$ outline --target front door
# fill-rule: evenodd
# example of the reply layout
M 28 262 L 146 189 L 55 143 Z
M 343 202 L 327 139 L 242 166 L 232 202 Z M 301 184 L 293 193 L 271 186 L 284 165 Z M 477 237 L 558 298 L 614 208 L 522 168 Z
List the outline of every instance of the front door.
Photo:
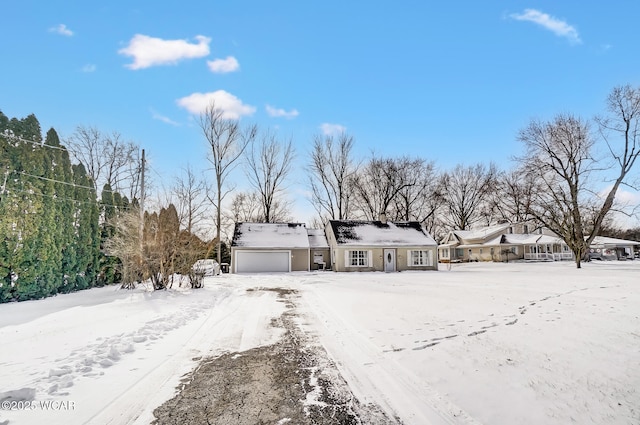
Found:
M 386 272 L 392 272 L 396 271 L 396 267 L 395 250 L 393 249 L 384 249 L 384 265 L 385 263 L 384 270 Z

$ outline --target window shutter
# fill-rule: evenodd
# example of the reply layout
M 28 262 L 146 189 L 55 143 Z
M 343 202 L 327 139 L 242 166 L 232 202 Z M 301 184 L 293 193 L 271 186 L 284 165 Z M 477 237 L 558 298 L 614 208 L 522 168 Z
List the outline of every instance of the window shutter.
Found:
M 349 259 L 349 250 L 345 250 L 344 252 L 345 260 L 345 267 L 350 267 L 351 265 Z
M 426 252 L 428 252 L 427 256 L 428 260 L 428 266 L 433 266 L 433 250 L 429 250 Z
M 407 250 L 407 266 L 410 267 L 412 266 L 412 250 Z
M 368 255 L 368 267 L 373 267 L 372 256 L 372 250 L 369 250 L 367 251 Z

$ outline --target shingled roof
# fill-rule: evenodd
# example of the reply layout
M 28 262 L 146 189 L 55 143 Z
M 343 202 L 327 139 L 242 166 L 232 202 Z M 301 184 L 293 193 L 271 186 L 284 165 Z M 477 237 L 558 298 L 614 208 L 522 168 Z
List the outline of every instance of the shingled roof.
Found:
M 329 224 L 336 239 L 338 245 L 382 246 L 436 246 L 437 244 L 433 238 L 425 232 L 419 222 L 412 221 L 406 222 L 357 221 L 355 220 L 330 220 Z
M 243 222 L 236 223 L 231 247 L 262 248 L 309 248 L 309 238 L 307 234 L 307 230 L 304 223 L 250 223 Z

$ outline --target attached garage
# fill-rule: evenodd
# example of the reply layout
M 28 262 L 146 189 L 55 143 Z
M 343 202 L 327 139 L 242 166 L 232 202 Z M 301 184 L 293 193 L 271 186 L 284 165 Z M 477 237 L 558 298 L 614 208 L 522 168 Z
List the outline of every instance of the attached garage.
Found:
M 309 239 L 305 225 L 300 223 L 236 223 L 231 247 L 231 273 L 284 273 L 294 271 L 308 271 L 310 262 Z
M 291 271 L 291 266 L 290 262 L 291 256 L 291 251 L 245 251 L 241 250 L 235 252 L 236 273 L 248 273 L 271 272 L 287 272 Z

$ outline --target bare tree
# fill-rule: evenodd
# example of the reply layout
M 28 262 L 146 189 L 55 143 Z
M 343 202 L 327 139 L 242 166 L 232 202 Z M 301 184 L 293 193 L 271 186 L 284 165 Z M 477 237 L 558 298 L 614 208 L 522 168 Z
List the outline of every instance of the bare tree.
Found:
M 416 184 L 416 177 L 404 171 L 410 160 L 406 158 L 378 158 L 373 156 L 358 172 L 354 177 L 352 183 L 356 197 L 355 202 L 359 211 L 366 219 L 377 220 L 383 214 L 389 213 L 393 202 L 402 190 Z
M 397 194 L 393 201 L 390 216 L 397 220 L 426 222 L 435 215 L 441 204 L 441 195 L 440 179 L 435 170 L 435 166 L 433 162 L 428 162 L 421 158 L 410 159 L 402 157 L 399 161 L 399 171 L 403 180 L 406 184 Z
M 262 221 L 260 211 L 261 205 L 259 197 L 256 192 L 240 192 L 233 195 L 228 212 L 229 221 L 233 223 L 242 222 L 257 222 Z
M 570 115 L 557 115 L 553 121 L 547 122 L 533 121 L 519 133 L 519 140 L 525 144 L 526 154 L 519 159 L 524 171 L 540 182 L 543 189 L 535 193 L 529 211 L 537 221 L 561 236 L 574 253 L 576 264 L 578 268 L 587 249 L 585 222 L 584 214 L 589 177 L 597 163 L 590 154 L 594 143 L 588 122 Z
M 235 194 L 232 199 L 226 217 L 229 224 L 240 222 L 265 222 L 261 198 L 257 191 L 251 191 L 249 192 L 240 192 Z M 285 222 L 293 220 L 287 203 L 277 200 L 273 203 L 271 211 L 272 222 Z
M 225 118 L 223 110 L 216 108 L 215 103 L 211 103 L 200 116 L 200 127 L 210 147 L 209 158 L 212 165 L 215 179 L 215 193 L 213 202 L 216 213 L 215 224 L 216 228 L 217 260 L 221 261 L 222 202 L 229 191 L 225 186 L 228 175 L 235 167 L 247 147 L 256 137 L 257 129 L 255 125 L 243 127 L 238 121 Z
M 595 119 L 608 152 L 608 163 L 592 155 L 597 142 L 591 133 L 589 122 L 570 115 L 559 115 L 549 122 L 532 121 L 529 126 L 519 132 L 519 140 L 524 143 L 527 152 L 519 160 L 524 170 L 537 178 L 544 188 L 534 196 L 530 211 L 539 222 L 561 236 L 574 253 L 577 268 L 581 268 L 581 261 L 585 258 L 589 246 L 600 230 L 613 206 L 617 191 L 621 185 L 627 184 L 626 179 L 640 154 L 638 135 L 640 124 L 640 92 L 628 86 L 614 88 L 607 100 L 607 116 Z M 605 196 L 597 194 L 594 185 L 598 176 L 614 174 L 613 184 Z
M 275 222 L 276 205 L 278 201 L 277 197 L 284 189 L 284 183 L 291 170 L 292 163 L 295 155 L 292 140 L 285 142 L 279 141 L 274 133 L 268 132 L 261 137 L 260 143 L 253 143 L 247 158 L 247 166 L 246 171 L 249 182 L 255 190 L 260 200 L 263 219 L 266 223 Z
M 208 200 L 207 196 L 209 188 L 206 180 L 197 177 L 192 167 L 188 165 L 183 171 L 175 180 L 172 192 L 176 199 L 176 205 L 180 222 L 181 228 L 186 230 L 190 234 L 197 233 L 200 225 L 207 216 L 207 212 Z
M 499 173 L 495 182 L 495 191 L 490 192 L 491 199 L 490 209 L 496 213 L 498 221 L 517 222 L 524 222 L 532 219 L 530 212 L 530 207 L 534 193 L 541 189 L 534 175 L 528 174 L 518 169 Z
M 595 219 L 594 225 L 597 232 L 609 210 L 613 208 L 616 195 L 620 186 L 627 186 L 634 190 L 640 190 L 640 182 L 637 178 L 634 185 L 627 177 L 632 170 L 640 154 L 640 88 L 634 88 L 627 85 L 615 87 L 609 95 L 606 102 L 607 114 L 596 118 L 600 133 L 606 145 L 611 163 L 610 167 L 615 171 L 613 182 Z
M 351 204 L 353 191 L 351 186 L 352 176 L 357 172 L 357 166 L 352 157 L 352 151 L 354 143 L 353 137 L 343 132 L 335 140 L 333 136 L 314 136 L 309 173 L 310 186 L 312 191 L 312 202 L 321 221 L 328 219 L 344 220 L 349 218 L 352 206 Z
M 493 189 L 497 172 L 495 167 L 492 163 L 488 167 L 482 164 L 469 166 L 457 165 L 453 170 L 444 174 L 442 182 L 442 195 L 444 206 L 443 220 L 448 226 L 462 230 L 468 229 L 482 218 L 482 209 L 489 200 L 489 195 Z
M 124 289 L 131 289 L 135 287 L 136 282 L 140 282 L 143 277 L 143 260 L 140 249 L 140 235 L 139 231 L 140 217 L 138 210 L 126 210 L 111 218 L 111 224 L 114 229 L 114 234 L 104 242 L 104 251 L 106 255 L 118 257 L 120 261 L 118 266 L 120 274 L 122 278 L 121 287 Z
M 137 194 L 139 167 L 138 153 L 139 147 L 131 142 L 124 141 L 119 133 L 106 134 L 94 127 L 78 126 L 75 131 L 66 141 L 74 158 L 84 165 L 97 190 L 107 184 L 114 190 L 122 193 L 128 190 L 132 198 Z

